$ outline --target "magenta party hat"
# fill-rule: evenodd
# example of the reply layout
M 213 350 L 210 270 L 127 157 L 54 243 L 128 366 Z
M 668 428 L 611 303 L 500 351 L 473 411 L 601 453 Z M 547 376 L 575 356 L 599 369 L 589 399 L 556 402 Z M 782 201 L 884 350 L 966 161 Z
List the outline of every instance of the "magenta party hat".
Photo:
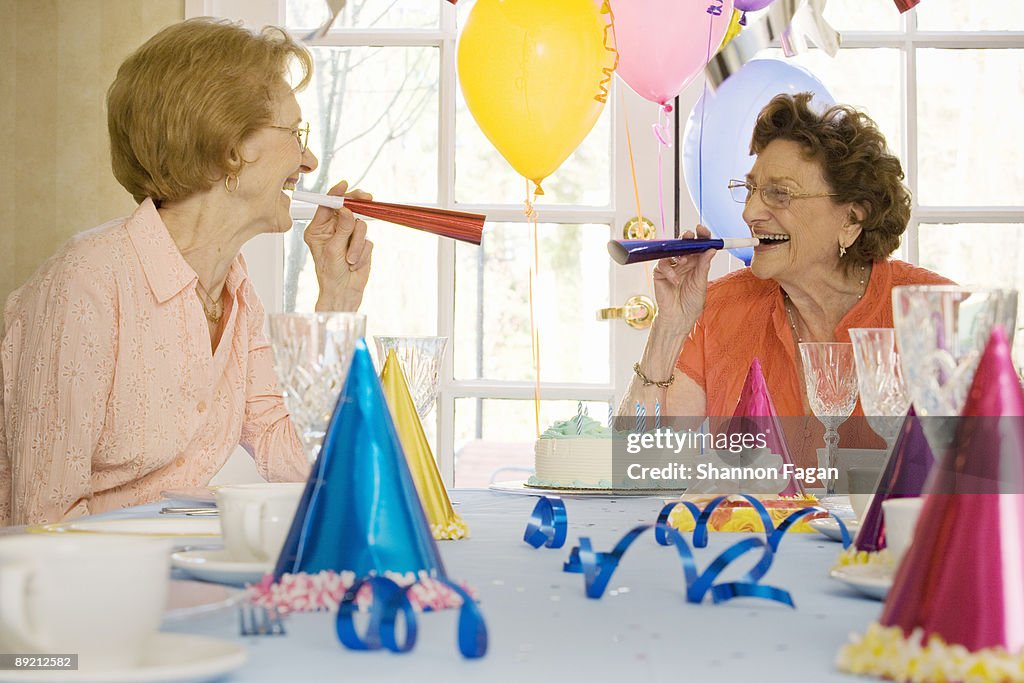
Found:
M 1001 327 L 995 327 L 979 363 L 957 430 L 953 446 L 932 473 L 912 542 L 899 567 L 879 622 L 869 627 L 867 634 L 840 650 L 839 665 L 845 670 L 901 680 L 933 680 L 1024 681 L 1024 488 L 1024 427 L 1024 394 L 1012 364 L 1008 339 Z
M 882 503 L 887 499 L 920 496 L 934 461 L 934 457 L 925 437 L 919 420 L 912 406 L 904 421 L 889 458 L 876 486 L 872 500 L 866 511 L 854 544 L 855 551 L 876 552 L 886 548 L 885 531 Z
M 315 574 L 322 571 L 351 572 L 357 577 L 388 573 L 445 576 L 442 562 L 418 495 L 365 341 L 357 341 L 350 369 L 282 551 L 273 576 L 278 581 L 285 574 Z
M 770 453 L 781 456 L 783 464 L 793 465 L 793 460 L 789 451 L 785 436 L 763 374 L 759 359 L 754 357 L 744 383 L 733 417 L 729 422 L 728 429 L 729 434 L 739 432 L 755 435 L 760 434 L 764 436 Z M 790 477 L 785 487 L 779 493 L 783 496 L 802 496 L 805 492 L 800 480 Z

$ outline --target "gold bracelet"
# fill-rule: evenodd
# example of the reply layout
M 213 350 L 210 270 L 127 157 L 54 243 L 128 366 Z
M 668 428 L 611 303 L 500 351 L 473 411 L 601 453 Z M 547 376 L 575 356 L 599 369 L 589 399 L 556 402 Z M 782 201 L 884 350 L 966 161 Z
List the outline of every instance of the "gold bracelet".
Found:
M 635 362 L 633 368 L 634 372 L 640 379 L 644 387 L 654 385 L 663 388 L 667 388 L 673 383 L 675 376 L 674 371 L 666 381 L 653 381 L 647 378 L 643 372 L 641 371 L 639 362 Z

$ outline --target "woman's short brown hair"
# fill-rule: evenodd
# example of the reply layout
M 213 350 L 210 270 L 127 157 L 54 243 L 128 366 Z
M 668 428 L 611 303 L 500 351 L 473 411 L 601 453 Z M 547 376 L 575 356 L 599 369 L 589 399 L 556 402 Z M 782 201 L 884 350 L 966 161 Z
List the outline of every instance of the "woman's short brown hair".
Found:
M 909 191 L 902 183 L 904 175 L 899 159 L 889 151 L 884 137 L 873 120 L 865 114 L 849 106 L 831 106 L 819 114 L 809 108 L 812 93 L 800 93 L 795 95 L 783 94 L 774 97 L 759 114 L 751 140 L 750 154 L 760 154 L 772 140 L 781 139 L 797 142 L 805 151 L 809 159 L 818 161 L 836 202 L 857 204 L 865 213 L 861 222 L 862 233 L 848 250 L 848 254 L 843 260 L 847 266 L 886 258 L 896 250 L 910 218 L 911 200 Z
M 157 202 L 179 200 L 204 189 L 220 178 L 239 171 L 243 163 L 240 148 L 243 138 L 271 122 L 277 85 L 284 83 L 294 59 L 303 72 L 295 90 L 303 88 L 311 79 L 312 61 L 308 51 L 280 28 L 266 27 L 258 34 L 231 22 L 199 18 L 177 23 L 157 33 L 123 62 L 107 94 L 108 126 L 111 143 L 112 168 L 116 178 L 139 202 L 150 196 Z

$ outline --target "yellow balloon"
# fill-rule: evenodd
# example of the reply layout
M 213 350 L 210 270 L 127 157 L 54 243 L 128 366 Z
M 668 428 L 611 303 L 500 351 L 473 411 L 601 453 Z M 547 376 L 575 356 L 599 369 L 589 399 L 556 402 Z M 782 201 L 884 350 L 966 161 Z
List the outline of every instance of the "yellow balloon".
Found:
M 718 48 L 719 51 L 741 32 L 743 27 L 740 23 L 743 13 L 740 11 L 734 9 L 726 32 L 721 43 Z
M 461 34 L 458 49 L 458 73 L 467 106 L 485 135 L 518 173 L 539 185 L 576 149 L 593 127 L 604 106 L 599 98 L 604 69 L 612 69 L 615 54 L 605 48 L 604 29 L 606 22 L 594 0 L 477 0 Z

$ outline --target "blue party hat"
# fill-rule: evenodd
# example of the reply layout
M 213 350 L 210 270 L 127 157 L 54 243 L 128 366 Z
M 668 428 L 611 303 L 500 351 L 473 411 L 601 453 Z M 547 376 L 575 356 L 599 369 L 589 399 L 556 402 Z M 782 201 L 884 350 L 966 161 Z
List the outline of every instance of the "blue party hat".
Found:
M 273 575 L 276 582 L 285 574 L 352 571 L 357 577 L 388 572 L 445 577 L 445 572 L 365 342 L 360 338 L 355 347 L 352 364 Z

